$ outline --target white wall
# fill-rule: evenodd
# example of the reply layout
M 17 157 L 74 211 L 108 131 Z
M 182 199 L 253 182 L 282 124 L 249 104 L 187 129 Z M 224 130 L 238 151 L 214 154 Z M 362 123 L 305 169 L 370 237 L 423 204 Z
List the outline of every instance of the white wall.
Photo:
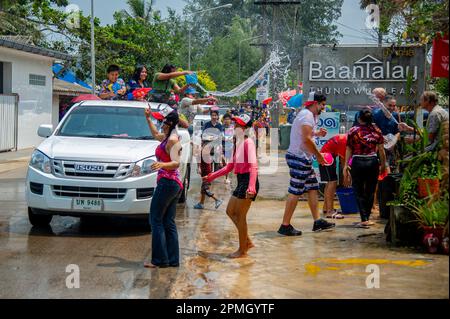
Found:
M 40 124 L 52 124 L 52 69 L 53 59 L 51 58 L 7 48 L 0 47 L 0 61 L 12 63 L 12 71 L 11 92 L 19 94 L 18 142 L 18 149 L 33 147 L 38 146 L 43 139 L 37 136 L 37 130 Z M 29 73 L 45 76 L 46 80 L 45 86 L 29 85 Z

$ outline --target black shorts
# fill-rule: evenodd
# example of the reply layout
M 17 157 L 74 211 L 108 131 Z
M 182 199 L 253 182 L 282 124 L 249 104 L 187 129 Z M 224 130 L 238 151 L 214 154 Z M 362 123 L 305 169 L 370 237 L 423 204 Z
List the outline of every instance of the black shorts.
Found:
M 333 164 L 329 166 L 327 166 L 319 165 L 319 169 L 321 182 L 330 182 L 337 181 L 338 179 L 336 169 L 336 160 L 334 160 Z
M 250 178 L 250 173 L 246 173 L 244 174 L 237 174 L 237 181 L 238 183 L 232 195 L 240 199 L 246 199 L 246 195 L 249 184 Z M 259 190 L 259 182 L 258 178 L 257 178 L 255 186 L 256 192 L 255 197 L 251 200 L 255 201 Z

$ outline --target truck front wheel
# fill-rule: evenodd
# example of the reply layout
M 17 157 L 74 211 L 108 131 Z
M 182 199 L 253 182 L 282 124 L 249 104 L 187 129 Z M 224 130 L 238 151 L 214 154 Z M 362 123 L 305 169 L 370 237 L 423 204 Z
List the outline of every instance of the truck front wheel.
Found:
M 52 215 L 42 214 L 38 214 L 34 212 L 32 208 L 28 207 L 28 215 L 30 223 L 34 226 L 39 227 L 45 227 L 49 225 L 51 221 L 53 216 Z

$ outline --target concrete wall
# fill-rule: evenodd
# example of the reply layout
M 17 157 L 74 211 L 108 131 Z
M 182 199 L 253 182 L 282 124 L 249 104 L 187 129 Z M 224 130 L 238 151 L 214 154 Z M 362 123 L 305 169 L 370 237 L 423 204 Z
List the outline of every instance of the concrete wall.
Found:
M 0 47 L 0 61 L 10 63 L 12 77 L 10 81 L 11 85 L 9 93 L 15 93 L 19 94 L 18 140 L 18 149 L 22 149 L 37 146 L 43 139 L 37 136 L 37 130 L 40 124 L 52 124 L 52 69 L 53 59 L 51 58 L 7 48 Z M 33 74 L 45 76 L 45 86 L 29 85 L 29 73 Z

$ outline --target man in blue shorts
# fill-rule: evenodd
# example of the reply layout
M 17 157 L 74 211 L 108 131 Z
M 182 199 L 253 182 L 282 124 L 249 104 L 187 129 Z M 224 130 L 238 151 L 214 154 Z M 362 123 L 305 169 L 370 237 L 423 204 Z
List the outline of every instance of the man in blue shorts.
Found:
M 302 232 L 294 228 L 290 223 L 292 217 L 298 202 L 300 196 L 308 192 L 308 203 L 314 220 L 313 231 L 318 231 L 333 228 L 336 224 L 328 222 L 320 217 L 320 213 L 318 207 L 318 194 L 319 184 L 312 166 L 313 159 L 314 155 L 321 166 L 326 163 L 314 141 L 314 136 L 319 136 L 324 137 L 328 132 L 324 129 L 316 130 L 318 117 L 325 107 L 326 99 L 324 95 L 311 92 L 304 108 L 297 115 L 292 125 L 290 140 L 290 145 L 286 156 L 286 160 L 290 170 L 290 185 L 288 190 L 289 194 L 287 200 L 282 224 L 277 233 L 288 236 L 300 236 Z

